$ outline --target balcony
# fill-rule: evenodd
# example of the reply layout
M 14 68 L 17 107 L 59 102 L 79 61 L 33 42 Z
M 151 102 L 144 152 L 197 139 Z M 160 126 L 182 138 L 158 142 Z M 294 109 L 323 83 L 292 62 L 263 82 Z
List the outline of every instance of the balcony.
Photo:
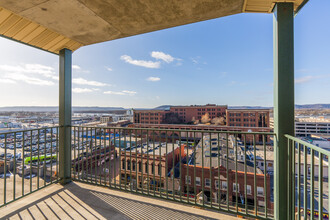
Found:
M 113 1 L 104 1 L 104 5 L 98 5 L 92 1 L 81 2 L 68 0 L 54 5 L 54 1 L 46 1 L 41 8 L 33 1 L 2 2 L 0 6 L 1 36 L 59 55 L 59 127 L 1 133 L 1 163 L 0 196 L 1 216 L 5 218 L 29 215 L 36 218 L 50 215 L 60 218 L 73 217 L 109 218 L 109 209 L 119 218 L 165 218 L 169 216 L 187 218 L 227 218 L 231 215 L 262 219 L 273 219 L 328 218 L 329 208 L 328 196 L 329 182 L 328 152 L 293 137 L 294 133 L 294 68 L 293 31 L 294 17 L 308 0 L 278 1 L 257 1 L 252 0 L 238 1 L 196 1 L 192 0 L 185 4 L 173 1 L 168 4 L 158 4 L 150 0 L 147 7 L 143 4 L 127 5 Z M 243 12 L 274 13 L 274 133 L 258 132 L 212 131 L 183 129 L 111 128 L 77 127 L 71 125 L 72 93 L 72 52 L 83 46 L 204 20 L 236 14 Z M 117 13 L 104 14 L 104 11 L 117 11 Z M 227 213 L 223 217 L 218 213 Z

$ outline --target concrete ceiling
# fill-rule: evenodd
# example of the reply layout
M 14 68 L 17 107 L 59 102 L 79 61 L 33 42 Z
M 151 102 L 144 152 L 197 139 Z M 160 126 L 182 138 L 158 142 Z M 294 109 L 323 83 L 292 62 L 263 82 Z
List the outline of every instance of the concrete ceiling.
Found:
M 304 0 L 23 0 L 19 1 L 15 0 L 0 1 L 0 35 L 55 53 L 64 48 L 75 50 L 82 46 L 121 38 L 163 29 L 196 22 L 240 13 L 245 12 L 253 12 L 270 13 L 276 2 L 294 2 L 296 10 Z

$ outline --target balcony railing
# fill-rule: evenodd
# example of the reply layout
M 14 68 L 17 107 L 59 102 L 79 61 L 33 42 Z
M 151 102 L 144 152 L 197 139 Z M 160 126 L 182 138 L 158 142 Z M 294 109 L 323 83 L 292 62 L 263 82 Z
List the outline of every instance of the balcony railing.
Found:
M 264 219 L 273 218 L 274 186 L 274 158 L 273 133 L 169 129 L 139 128 L 103 128 L 72 126 L 71 131 L 72 136 L 71 155 L 71 172 L 72 180 L 174 201 L 217 210 L 239 215 Z M 0 133 L 0 207 L 58 181 L 59 177 L 59 127 L 37 129 Z M 330 207 L 328 200 L 329 181 L 329 169 L 328 160 L 330 152 L 294 137 L 286 135 L 288 142 L 290 188 L 281 190 L 288 190 L 288 198 L 290 205 L 290 218 L 295 219 L 316 217 L 327 220 Z
M 289 158 L 289 175 L 290 187 L 288 191 L 289 199 L 291 205 L 290 210 L 291 219 L 304 217 L 304 219 L 310 218 L 311 219 L 315 218 L 322 219 L 329 219 L 329 212 L 330 208 L 329 197 L 329 171 L 329 160 L 330 152 L 294 137 L 286 135 L 288 142 Z
M 12 132 L 0 133 L 0 207 L 7 205 L 7 204 L 58 181 L 58 173 L 59 168 L 58 163 L 58 127 L 50 127 L 48 128 L 34 129 Z
M 161 198 L 246 216 L 261 218 L 273 218 L 273 133 L 234 132 L 167 129 L 131 128 L 101 128 L 72 126 L 72 179 L 78 181 L 122 190 L 154 197 Z

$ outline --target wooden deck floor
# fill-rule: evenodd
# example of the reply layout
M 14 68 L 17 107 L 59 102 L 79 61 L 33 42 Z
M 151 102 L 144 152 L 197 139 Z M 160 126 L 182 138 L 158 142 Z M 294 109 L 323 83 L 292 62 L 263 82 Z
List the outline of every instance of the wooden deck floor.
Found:
M 35 219 L 39 220 L 44 219 L 136 219 L 226 219 L 236 219 L 236 217 L 212 211 L 205 210 L 186 205 L 138 195 L 96 186 L 74 182 L 64 186 L 58 184 L 54 184 L 30 195 L 14 202 L 0 209 L 0 219 Z

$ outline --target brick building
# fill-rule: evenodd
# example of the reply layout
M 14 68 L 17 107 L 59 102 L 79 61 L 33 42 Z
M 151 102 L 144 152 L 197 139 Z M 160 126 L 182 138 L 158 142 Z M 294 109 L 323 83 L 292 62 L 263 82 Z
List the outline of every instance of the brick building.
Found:
M 269 109 L 227 109 L 226 112 L 226 125 L 228 126 L 243 127 L 269 127 L 270 125 L 269 115 L 270 111 Z
M 208 105 L 202 105 L 180 106 L 171 106 L 169 110 L 134 110 L 133 119 L 134 123 L 149 124 L 182 124 L 191 123 L 197 120 L 201 120 L 202 116 L 208 113 L 210 120 L 217 117 L 221 117 L 225 118 L 227 107 L 228 106 L 224 105 L 206 104 Z
M 180 154 L 183 159 L 186 155 L 184 150 L 184 146 L 179 147 L 178 145 L 173 146 L 173 145 L 167 147 L 167 150 L 165 145 L 160 145 L 154 148 L 154 146 L 147 147 L 146 145 L 141 145 L 137 147 L 132 147 L 131 151 L 129 150 L 121 151 L 121 181 L 129 183 L 132 179 L 133 186 L 139 188 L 144 187 L 155 188 L 159 189 L 165 186 L 166 177 L 169 172 L 180 160 Z

